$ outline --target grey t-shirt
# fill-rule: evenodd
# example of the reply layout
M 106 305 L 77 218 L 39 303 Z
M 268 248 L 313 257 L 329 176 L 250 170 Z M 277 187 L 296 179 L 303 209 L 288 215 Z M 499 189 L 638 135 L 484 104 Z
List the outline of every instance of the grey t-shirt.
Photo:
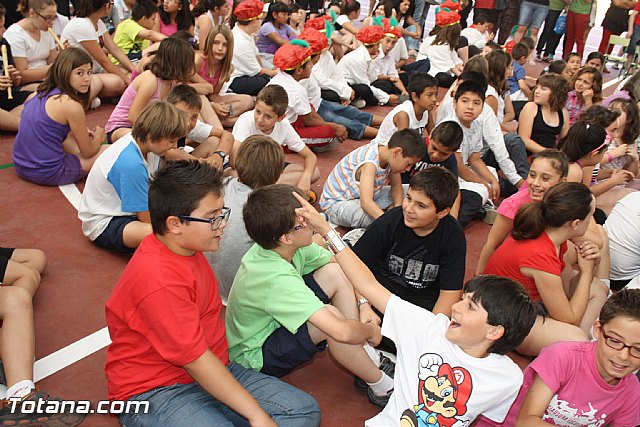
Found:
M 231 208 L 230 218 L 221 239 L 220 248 L 217 252 L 210 252 L 204 253 L 210 263 L 218 282 L 219 293 L 225 306 L 234 279 L 240 265 L 242 257 L 254 243 L 247 234 L 243 220 L 242 211 L 248 197 L 253 190 L 235 178 L 230 178 L 225 182 L 224 191 L 224 206 Z

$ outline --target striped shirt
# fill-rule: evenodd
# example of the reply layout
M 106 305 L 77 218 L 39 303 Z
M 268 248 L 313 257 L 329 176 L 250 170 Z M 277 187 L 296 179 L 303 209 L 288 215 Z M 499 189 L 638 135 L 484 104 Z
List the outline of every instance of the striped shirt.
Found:
M 325 210 L 337 202 L 342 201 L 360 199 L 360 193 L 359 182 L 356 178 L 356 174 L 359 168 L 367 163 L 371 163 L 375 165 L 377 170 L 374 180 L 374 195 L 380 191 L 384 185 L 390 173 L 390 167 L 382 168 L 380 164 L 379 152 L 377 143 L 371 143 L 362 146 L 354 150 L 344 157 L 334 168 L 328 177 L 325 183 L 320 200 L 320 206 Z

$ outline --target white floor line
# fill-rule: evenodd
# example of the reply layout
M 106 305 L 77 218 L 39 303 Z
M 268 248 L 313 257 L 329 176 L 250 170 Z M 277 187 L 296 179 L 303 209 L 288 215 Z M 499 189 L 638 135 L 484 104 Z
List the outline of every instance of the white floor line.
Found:
M 625 78 L 625 76 L 623 75 L 621 75 L 603 84 L 602 89 L 603 90 L 607 89 L 607 88 L 619 83 L 619 82 Z
M 74 208 L 78 211 L 81 193 L 75 184 L 69 184 L 65 185 L 58 186 L 62 193 Z
M 109 345 L 111 342 L 107 327 L 106 327 L 65 347 L 35 362 L 34 367 L 34 381 L 37 382 L 63 369 L 72 364 L 77 362 Z

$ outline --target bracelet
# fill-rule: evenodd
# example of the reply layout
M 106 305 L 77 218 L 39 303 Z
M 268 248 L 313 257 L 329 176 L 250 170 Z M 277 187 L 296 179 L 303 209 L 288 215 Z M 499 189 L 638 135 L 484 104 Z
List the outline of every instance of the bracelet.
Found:
M 363 304 L 367 304 L 370 302 L 364 297 L 360 297 L 357 301 L 357 306 L 359 307 L 363 305 Z
M 328 249 L 334 256 L 346 248 L 346 245 L 339 234 L 332 228 L 324 237 L 323 235 L 323 240 Z

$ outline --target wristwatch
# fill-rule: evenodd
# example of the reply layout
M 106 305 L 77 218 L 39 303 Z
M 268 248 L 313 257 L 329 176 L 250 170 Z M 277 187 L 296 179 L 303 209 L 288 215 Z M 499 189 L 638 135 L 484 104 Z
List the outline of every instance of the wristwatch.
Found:
M 226 153 L 223 151 L 216 151 L 212 154 L 216 154 L 220 156 L 223 161 L 226 157 Z
M 364 297 L 360 297 L 357 301 L 357 306 L 359 307 L 364 304 L 367 304 L 368 302 L 368 300 Z

